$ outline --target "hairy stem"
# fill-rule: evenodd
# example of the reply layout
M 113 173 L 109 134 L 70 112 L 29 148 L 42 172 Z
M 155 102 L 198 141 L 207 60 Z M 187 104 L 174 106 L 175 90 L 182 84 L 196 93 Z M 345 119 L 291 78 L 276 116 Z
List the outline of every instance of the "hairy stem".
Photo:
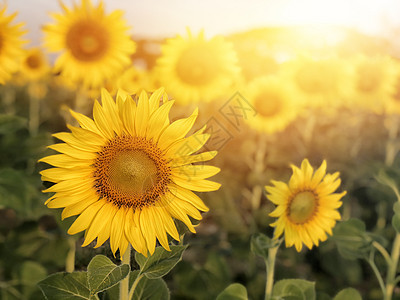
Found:
M 120 287 L 119 300 L 128 300 L 129 298 L 129 273 L 128 276 L 121 281 L 120 283 Z M 131 246 L 129 245 L 126 251 L 123 255 L 122 260 L 122 264 L 128 264 L 130 267 L 131 250 Z

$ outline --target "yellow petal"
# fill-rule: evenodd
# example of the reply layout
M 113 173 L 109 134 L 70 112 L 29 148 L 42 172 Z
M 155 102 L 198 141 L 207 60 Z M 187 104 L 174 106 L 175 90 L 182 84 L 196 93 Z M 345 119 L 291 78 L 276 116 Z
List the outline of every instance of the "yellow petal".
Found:
M 190 203 L 195 207 L 200 210 L 207 212 L 209 209 L 199 197 L 191 191 L 173 184 L 170 184 L 169 189 L 169 190 L 173 195 L 182 200 L 186 201 Z
M 219 189 L 221 185 L 221 184 L 212 181 L 206 180 L 190 181 L 182 179 L 171 174 L 171 178 L 174 183 L 181 187 L 191 190 L 200 192 L 211 191 L 215 191 Z
M 82 231 L 88 228 L 91 223 L 98 212 L 105 203 L 105 201 L 96 201 L 85 209 L 80 215 L 74 222 L 71 226 L 68 231 L 68 234 L 72 235 Z
M 178 120 L 169 125 L 166 129 L 162 132 L 158 141 L 158 145 L 161 149 L 165 149 L 169 147 L 172 143 L 179 139 L 183 139 L 192 127 L 198 115 L 198 111 L 197 107 L 190 117 L 183 119 Z
M 108 220 L 113 218 L 116 212 L 116 210 L 112 207 L 113 205 L 108 202 L 104 200 L 99 200 L 105 202 L 104 206 L 101 207 L 86 232 L 84 244 L 83 242 L 82 247 L 84 247 L 91 243 L 100 233 L 104 228 Z
M 145 91 L 142 91 L 139 97 L 136 113 L 135 122 L 135 128 L 137 136 L 142 137 L 144 137 L 146 133 L 146 127 L 149 117 L 149 102 L 147 94 Z

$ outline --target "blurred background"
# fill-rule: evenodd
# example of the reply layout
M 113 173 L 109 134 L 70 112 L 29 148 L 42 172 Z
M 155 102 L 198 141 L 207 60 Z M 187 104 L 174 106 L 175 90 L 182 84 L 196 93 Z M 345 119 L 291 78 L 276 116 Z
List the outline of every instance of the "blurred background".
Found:
M 219 1 L 140 1 L 104 0 L 106 11 L 122 10 L 137 48 L 132 57 L 132 74 L 121 80 L 115 77 L 116 87 L 105 81 L 104 86 L 113 94 L 119 87 L 133 93 L 145 89 L 152 92 L 163 81 L 157 70 L 167 40 L 179 34 L 186 38 L 188 27 L 195 36 L 203 29 L 208 40 L 220 35 L 234 53 L 235 75 L 227 86 L 217 95 L 177 104 L 170 114 L 172 119 L 188 115 L 199 105 L 200 113 L 195 130 L 207 124 L 212 137 L 206 147 L 220 152 L 212 162 L 223 170 L 214 179 L 223 185 L 219 191 L 202 195 L 210 209 L 197 229 L 197 235 L 187 234 L 184 239 L 190 246 L 183 259 L 167 277 L 172 299 L 214 299 L 229 283 L 238 282 L 247 287 L 250 299 L 263 299 L 265 268 L 263 260 L 250 253 L 250 237 L 258 231 L 272 236 L 270 213 L 274 207 L 267 199 L 263 188 L 271 179 L 287 181 L 291 176 L 290 164 L 298 164 L 307 157 L 315 168 L 326 158 L 330 174 L 340 170 L 342 181 L 341 190 L 348 190 L 341 211 L 343 220 L 358 218 L 364 221 L 368 230 L 382 237 L 384 246 L 389 245 L 394 233 L 390 223 L 395 195 L 374 179 L 380 170 L 388 171 L 395 180 L 400 180 L 398 152 L 400 148 L 399 132 L 400 116 L 400 2 L 392 0 L 350 1 L 285 0 Z M 59 80 L 59 75 L 49 70 L 44 77 L 31 79 L 21 68 L 0 89 L 0 299 L 42 299 L 35 283 L 51 273 L 65 270 L 65 262 L 71 255 L 75 256 L 77 270 L 84 268 L 97 252 L 113 257 L 107 244 L 97 249 L 90 246 L 81 249 L 83 235 L 67 236 L 66 232 L 74 217 L 61 222 L 60 210 L 48 209 L 44 204 L 46 197 L 41 192 L 49 183 L 42 183 L 38 172 L 48 166 L 36 163 L 39 158 L 53 153 L 45 147 L 53 143 L 52 133 L 68 130 L 65 124 L 74 122 L 67 111 L 71 107 L 90 116 L 94 98 L 98 98 L 98 90 L 83 90 L 72 83 Z M 334 296 L 340 289 L 351 286 L 359 290 L 365 299 L 381 299 L 379 286 L 366 260 L 340 257 L 333 240 L 329 239 L 319 247 L 298 253 L 293 249 L 284 249 L 278 253 L 276 279 L 299 278 L 315 281 L 319 296 Z M 50 13 L 61 12 L 59 2 L 51 0 L 6 0 L 8 14 L 18 12 L 13 23 L 24 22 L 26 49 L 43 45 L 42 25 L 51 23 Z M 43 49 L 44 56 L 52 67 L 57 55 Z M 179 92 L 165 82 L 165 87 L 172 98 L 179 99 Z M 377 256 L 377 264 L 380 269 L 385 262 Z M 74 1 L 62 1 L 70 8 Z

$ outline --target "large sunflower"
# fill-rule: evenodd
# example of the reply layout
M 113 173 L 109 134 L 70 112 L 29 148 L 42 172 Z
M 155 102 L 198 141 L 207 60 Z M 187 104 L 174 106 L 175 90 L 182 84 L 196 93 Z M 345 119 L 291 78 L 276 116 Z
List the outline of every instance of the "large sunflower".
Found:
M 99 87 L 107 80 L 115 76 L 131 63 L 130 56 L 135 50 L 135 44 L 131 39 L 127 32 L 129 28 L 122 16 L 122 12 L 117 10 L 108 15 L 105 14 L 103 3 L 101 1 L 97 7 L 93 6 L 90 0 L 82 0 L 81 6 L 74 5 L 73 9 L 70 9 L 61 3 L 64 13 L 62 14 L 52 14 L 57 23 L 44 26 L 45 36 L 45 45 L 50 51 L 62 53 L 55 62 L 55 70 L 62 72 L 64 76 L 71 78 L 74 82 L 81 83 L 87 87 Z
M 11 23 L 17 14 L 15 13 L 11 15 L 6 15 L 6 7 L 4 6 L 0 11 L 0 84 L 4 84 L 19 67 L 19 61 L 23 58 L 23 53 L 22 46 L 25 42 L 20 38 L 24 33 L 21 28 L 24 25 L 21 23 L 15 25 L 11 25 Z
M 205 179 L 219 172 L 219 168 L 197 163 L 209 160 L 216 156 L 216 151 L 193 154 L 199 150 L 209 138 L 209 134 L 202 133 L 205 128 L 186 138 L 198 115 L 197 108 L 190 117 L 178 120 L 170 124 L 168 114 L 174 102 L 170 101 L 162 89 L 157 89 L 149 99 L 145 92 L 141 93 L 137 103 L 129 96 L 125 97 L 118 95 L 115 103 L 106 90 L 102 90 L 102 106 L 96 100 L 93 111 L 93 120 L 81 114 L 71 111 L 81 127 L 68 126 L 72 133 L 58 133 L 53 136 L 65 142 L 49 146 L 62 154 L 51 155 L 40 160 L 56 167 L 41 171 L 42 180 L 56 183 L 44 191 L 56 193 L 45 202 L 49 208 L 63 208 L 62 218 L 79 215 L 67 232 L 72 235 L 86 229 L 84 247 L 97 238 L 96 247 L 101 246 L 109 237 L 113 254 L 119 249 L 124 254 L 129 242 L 137 251 L 145 255 L 154 253 L 157 239 L 165 249 L 169 249 L 167 233 L 176 240 L 180 240 L 173 218 L 178 219 L 185 223 L 191 232 L 196 232 L 188 216 L 198 220 L 202 218 L 198 210 L 205 211 L 209 210 L 201 199 L 191 191 L 201 192 L 217 190 L 221 185 Z M 160 107 L 160 98 L 165 101 Z
M 167 91 L 175 97 L 184 103 L 202 101 L 210 101 L 218 97 L 226 94 L 236 78 L 239 71 L 237 64 L 237 57 L 232 44 L 224 40 L 221 36 L 215 37 L 210 40 L 205 39 L 204 32 L 200 32 L 198 36 L 193 36 L 189 30 L 187 39 L 179 35 L 177 37 L 169 39 L 162 47 L 162 53 L 157 62 L 156 69 L 156 73 L 161 84 L 165 86 Z
M 277 205 L 276 209 L 269 215 L 278 218 L 271 226 L 275 227 L 274 238 L 279 238 L 284 232 L 286 248 L 294 245 L 297 251 L 301 251 L 303 243 L 310 249 L 315 245 L 318 246 L 319 242 L 327 239 L 327 233 L 331 235 L 336 222 L 341 218 L 337 210 L 342 204 L 341 199 L 346 193 L 345 191 L 341 193 L 334 193 L 340 184 L 339 173 L 330 174 L 326 174 L 326 164 L 325 160 L 320 167 L 314 173 L 313 169 L 307 159 L 302 162 L 300 170 L 297 166 L 292 166 L 293 174 L 288 184 L 278 181 L 272 181 L 274 186 L 266 186 L 269 200 Z
M 250 126 L 262 132 L 270 133 L 279 132 L 285 128 L 297 117 L 299 110 L 299 105 L 294 101 L 296 96 L 291 90 L 290 85 L 278 77 L 273 76 L 269 77 L 260 77 L 254 80 L 249 84 L 247 93 L 245 95 L 246 99 L 251 103 L 256 112 L 256 116 L 248 119 Z

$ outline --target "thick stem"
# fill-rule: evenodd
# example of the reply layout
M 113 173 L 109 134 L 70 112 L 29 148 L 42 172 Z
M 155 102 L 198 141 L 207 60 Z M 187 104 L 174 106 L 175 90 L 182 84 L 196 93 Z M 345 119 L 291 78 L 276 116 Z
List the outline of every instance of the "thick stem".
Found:
M 129 298 L 129 273 L 128 276 L 121 281 L 120 283 L 120 287 L 119 300 L 128 300 Z M 130 267 L 131 250 L 131 246 L 129 245 L 125 253 L 123 254 L 122 261 L 123 264 L 128 264 Z
M 397 233 L 394 241 L 393 244 L 391 256 L 391 263 L 388 270 L 386 280 L 386 289 L 385 293 L 384 300 L 391 300 L 395 286 L 396 282 L 396 273 L 399 259 L 400 251 L 400 234 L 398 233 Z
M 274 275 L 275 267 L 276 255 L 278 250 L 281 243 L 281 241 L 279 241 L 279 242 L 275 247 L 269 248 L 268 253 L 268 257 L 269 258 L 265 259 L 266 269 L 267 274 L 266 275 L 265 298 L 265 300 L 270 300 L 272 296 L 272 292 L 274 281 Z
M 129 273 L 128 276 L 121 281 L 120 283 L 120 287 L 119 300 L 128 300 L 129 298 Z M 123 255 L 122 260 L 122 264 L 128 264 L 130 267 L 131 250 L 131 246 L 129 245 L 127 249 Z
M 76 246 L 76 242 L 74 237 L 70 236 L 68 239 L 69 250 L 67 254 L 66 261 L 66 272 L 73 272 L 75 268 L 75 258 Z

